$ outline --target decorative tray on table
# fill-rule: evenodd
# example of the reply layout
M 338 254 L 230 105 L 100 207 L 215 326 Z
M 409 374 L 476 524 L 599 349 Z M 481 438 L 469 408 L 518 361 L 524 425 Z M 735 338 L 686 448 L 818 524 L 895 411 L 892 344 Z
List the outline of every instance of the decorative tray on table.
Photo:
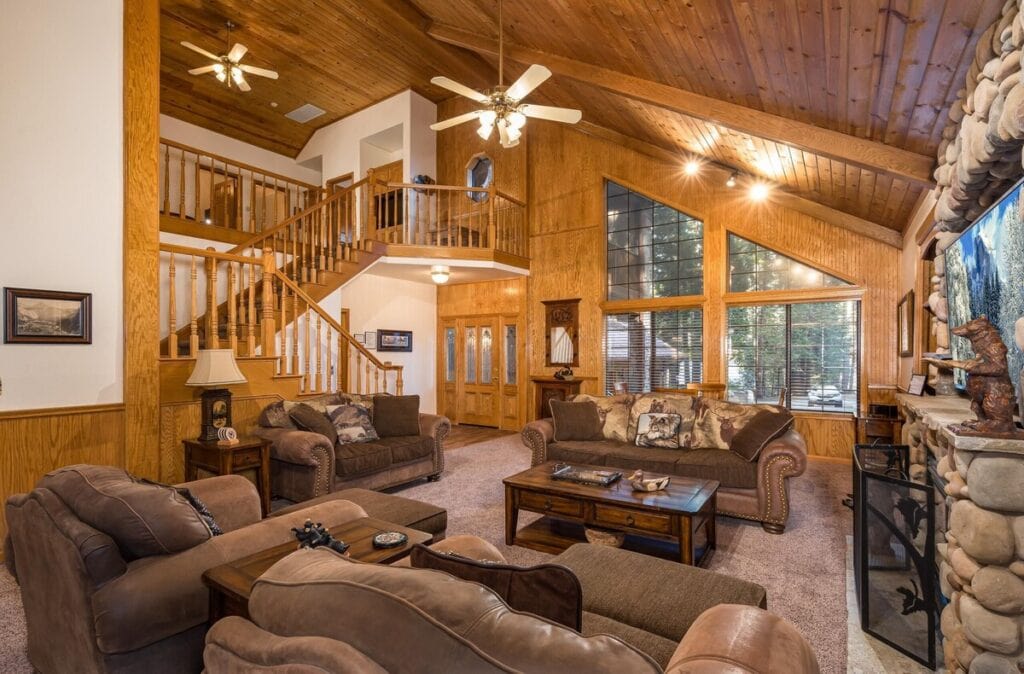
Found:
M 556 464 L 551 474 L 553 479 L 606 487 L 621 479 L 623 473 L 615 471 L 586 469 L 564 464 Z

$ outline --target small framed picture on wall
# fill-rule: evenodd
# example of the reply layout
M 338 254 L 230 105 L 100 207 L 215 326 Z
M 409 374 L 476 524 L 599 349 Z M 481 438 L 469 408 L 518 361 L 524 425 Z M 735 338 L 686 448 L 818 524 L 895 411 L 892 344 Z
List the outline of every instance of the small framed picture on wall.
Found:
M 4 288 L 5 343 L 48 344 L 92 344 L 91 294 L 87 293 L 15 288 Z
M 364 344 L 368 350 L 377 350 L 377 333 L 374 331 L 368 331 L 364 333 Z
M 922 374 L 913 374 L 908 387 L 908 394 L 920 396 L 923 395 L 926 382 L 926 375 Z
M 399 330 L 384 330 L 382 329 L 377 332 L 379 341 L 377 347 L 377 351 L 398 352 L 412 352 L 412 332 Z

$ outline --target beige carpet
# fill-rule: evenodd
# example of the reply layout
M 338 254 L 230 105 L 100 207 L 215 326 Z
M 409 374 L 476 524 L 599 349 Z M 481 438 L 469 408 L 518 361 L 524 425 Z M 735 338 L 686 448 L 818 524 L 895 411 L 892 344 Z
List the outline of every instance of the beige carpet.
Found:
M 851 514 L 838 502 L 850 489 L 850 470 L 847 464 L 811 460 L 807 473 L 791 482 L 792 514 L 787 532 L 781 536 L 767 535 L 759 525 L 728 518 L 719 519 L 718 546 L 709 568 L 762 584 L 767 588 L 769 608 L 793 622 L 815 649 L 823 674 L 838 674 L 847 670 L 847 621 L 845 575 L 846 536 L 850 534 Z M 529 452 L 514 435 L 445 452 L 446 473 L 440 482 L 418 484 L 399 493 L 446 507 L 449 512 L 448 533 L 474 533 L 498 545 L 512 562 L 535 563 L 549 557 L 543 553 L 504 546 L 502 478 L 529 466 Z M 0 571 L 0 672 L 32 672 L 24 655 L 25 634 L 24 619 L 16 586 L 6 572 Z M 520 517 L 520 526 L 529 520 L 525 515 Z

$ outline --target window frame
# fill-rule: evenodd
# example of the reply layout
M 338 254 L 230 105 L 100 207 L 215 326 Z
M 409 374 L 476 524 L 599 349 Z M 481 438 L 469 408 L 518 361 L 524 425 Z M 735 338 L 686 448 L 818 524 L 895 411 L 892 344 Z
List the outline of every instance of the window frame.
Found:
M 699 378 L 690 382 L 702 383 L 704 379 L 705 361 L 704 334 L 704 308 L 699 306 L 695 306 L 662 308 L 658 307 L 617 310 L 607 310 L 602 312 L 601 352 L 604 389 L 609 396 L 615 382 L 609 380 L 609 343 L 608 319 L 613 316 L 650 313 L 649 336 L 645 334 L 644 350 L 650 349 L 650 360 L 644 362 L 644 371 L 642 376 L 645 386 L 648 382 L 652 391 L 658 388 L 655 384 L 654 377 L 657 360 L 657 338 L 655 314 L 673 312 L 695 312 L 700 325 L 696 333 L 700 338 L 699 359 L 687 359 L 698 364 Z M 627 323 L 626 333 L 628 337 L 629 328 Z M 631 393 L 641 393 L 642 391 L 631 391 Z

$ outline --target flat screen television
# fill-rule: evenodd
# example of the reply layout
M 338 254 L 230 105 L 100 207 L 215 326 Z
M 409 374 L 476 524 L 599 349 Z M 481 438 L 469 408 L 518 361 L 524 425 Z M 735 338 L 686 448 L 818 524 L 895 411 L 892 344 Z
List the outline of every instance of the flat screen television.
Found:
M 997 328 L 1008 349 L 1010 375 L 1016 387 L 1024 361 L 1024 354 L 1015 342 L 1015 322 L 1024 316 L 1024 218 L 1021 181 L 1016 184 L 957 238 L 946 251 L 945 261 L 949 324 L 951 328 L 983 315 Z M 950 348 L 954 359 L 967 359 L 975 356 L 967 339 L 951 335 Z M 965 387 L 967 375 L 961 370 L 954 370 L 955 383 L 961 389 Z

